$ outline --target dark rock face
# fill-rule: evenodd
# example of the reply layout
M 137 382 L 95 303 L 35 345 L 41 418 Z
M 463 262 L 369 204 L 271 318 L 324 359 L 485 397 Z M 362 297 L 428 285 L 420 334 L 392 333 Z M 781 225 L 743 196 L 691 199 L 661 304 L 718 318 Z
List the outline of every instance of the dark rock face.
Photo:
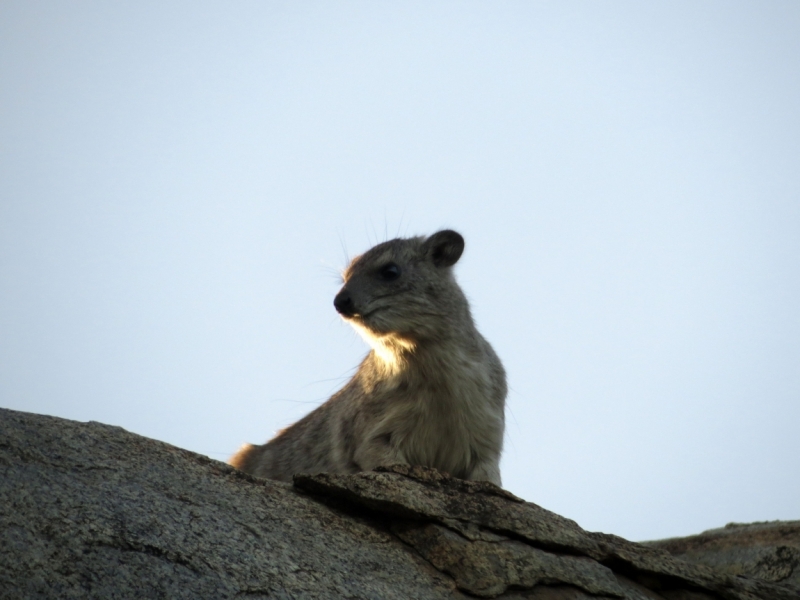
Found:
M 251 477 L 219 462 L 103 424 L 78 422 L 0 409 L 0 598 L 464 598 L 471 597 L 542 600 L 582 600 L 600 598 L 691 600 L 800 600 L 796 563 L 779 562 L 787 555 L 796 559 L 797 546 L 788 543 L 762 544 L 754 555 L 776 548 L 778 563 L 758 559 L 741 568 L 721 559 L 698 560 L 697 545 L 679 546 L 676 539 L 644 546 L 613 536 L 585 532 L 574 523 L 489 484 L 452 479 L 429 469 L 401 467 L 354 475 L 298 475 L 293 486 Z M 666 551 L 704 564 L 683 562 Z

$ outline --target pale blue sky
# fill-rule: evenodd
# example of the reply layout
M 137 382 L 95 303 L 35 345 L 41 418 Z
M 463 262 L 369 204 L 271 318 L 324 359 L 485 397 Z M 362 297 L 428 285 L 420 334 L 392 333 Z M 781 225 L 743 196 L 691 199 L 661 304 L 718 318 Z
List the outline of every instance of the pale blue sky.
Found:
M 456 271 L 479 326 L 506 364 L 510 387 L 503 478 L 510 491 L 595 529 L 637 540 L 682 535 L 740 520 L 800 519 L 800 5 L 796 2 L 135 2 L 25 2 L 0 3 L 0 406 L 111 424 L 224 460 L 244 441 L 260 443 L 316 406 L 345 382 L 367 349 L 331 306 L 346 258 L 388 237 L 455 228 L 468 244 Z

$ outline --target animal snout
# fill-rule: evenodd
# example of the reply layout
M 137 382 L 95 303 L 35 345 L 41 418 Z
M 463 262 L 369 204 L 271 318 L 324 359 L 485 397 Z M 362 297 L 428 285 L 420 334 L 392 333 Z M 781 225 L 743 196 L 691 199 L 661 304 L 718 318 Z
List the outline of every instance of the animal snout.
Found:
M 334 300 L 334 306 L 338 313 L 344 316 L 353 316 L 356 312 L 355 305 L 350 293 L 347 289 L 342 289 L 336 296 Z

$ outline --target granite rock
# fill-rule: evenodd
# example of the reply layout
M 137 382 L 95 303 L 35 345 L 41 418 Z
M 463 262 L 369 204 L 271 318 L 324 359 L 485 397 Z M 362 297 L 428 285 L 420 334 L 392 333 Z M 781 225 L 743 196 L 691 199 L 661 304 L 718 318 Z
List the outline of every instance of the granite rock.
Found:
M 220 598 L 491 598 L 539 600 L 584 600 L 597 598 L 637 600 L 799 600 L 800 590 L 795 584 L 796 562 L 781 563 L 787 552 L 794 561 L 796 546 L 779 537 L 751 539 L 754 556 L 776 556 L 778 562 L 753 558 L 741 563 L 697 559 L 697 545 L 677 545 L 674 540 L 643 545 L 605 534 L 585 532 L 575 523 L 488 483 L 461 481 L 429 469 L 399 466 L 355 475 L 299 474 L 292 485 L 255 478 L 217 461 L 107 425 L 73 421 L 0 409 L 0 598 Z
M 800 588 L 800 521 L 774 521 L 748 524 L 731 523 L 722 528 L 707 531 L 697 535 L 644 543 L 651 547 L 665 550 L 672 555 L 685 561 L 709 566 L 730 574 L 776 582 Z
M 280 598 L 461 598 L 453 581 L 407 547 L 385 528 L 367 519 L 340 513 L 284 484 L 252 478 L 220 462 L 100 423 L 82 423 L 0 409 L 0 598 L 167 598 L 171 599 Z

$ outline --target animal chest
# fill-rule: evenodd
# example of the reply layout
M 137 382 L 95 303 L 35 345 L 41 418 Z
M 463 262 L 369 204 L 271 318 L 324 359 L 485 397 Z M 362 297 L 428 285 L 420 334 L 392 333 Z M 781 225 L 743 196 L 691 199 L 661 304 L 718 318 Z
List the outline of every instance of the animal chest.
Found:
M 479 368 L 468 371 L 461 370 L 458 377 L 440 377 L 446 373 L 438 373 L 410 388 L 403 404 L 404 421 L 399 439 L 400 450 L 410 463 L 430 466 L 459 477 L 466 477 L 477 460 L 487 424 L 487 412 L 491 403 L 486 378 Z

